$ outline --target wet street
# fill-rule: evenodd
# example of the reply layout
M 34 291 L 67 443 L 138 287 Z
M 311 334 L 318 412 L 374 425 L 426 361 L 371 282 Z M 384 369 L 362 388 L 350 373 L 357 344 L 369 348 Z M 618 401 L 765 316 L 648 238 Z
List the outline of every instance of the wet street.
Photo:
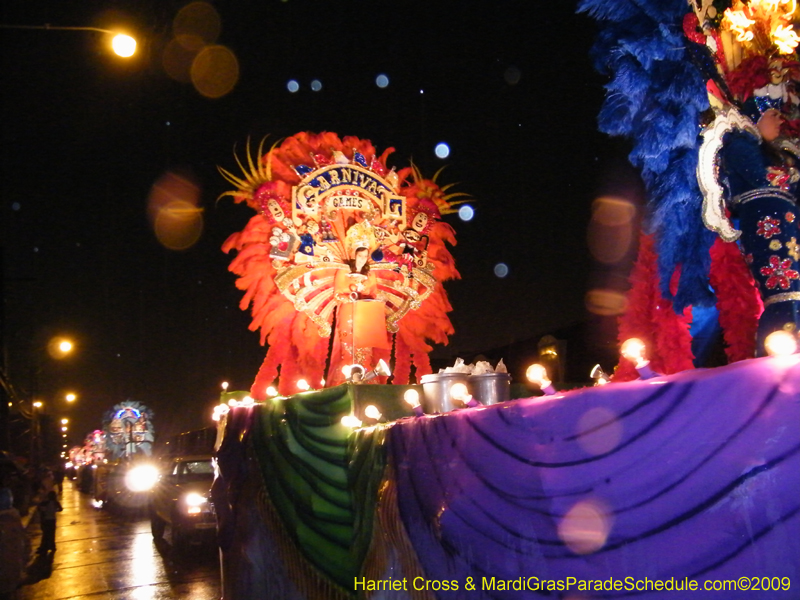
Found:
M 149 520 L 145 514 L 116 512 L 95 508 L 90 497 L 79 492 L 73 482 L 66 480 L 60 501 L 64 509 L 57 517 L 56 543 L 57 551 L 48 558 L 35 554 L 41 536 L 37 517 L 31 520 L 28 529 L 34 553 L 27 572 L 27 579 L 19 592 L 20 600 L 58 600 L 90 598 L 94 600 L 145 600 L 191 598 L 195 600 L 217 600 L 220 596 L 219 568 L 217 551 L 213 544 L 191 546 L 180 555 L 174 554 L 168 542 L 160 540 L 156 543 L 151 534 Z

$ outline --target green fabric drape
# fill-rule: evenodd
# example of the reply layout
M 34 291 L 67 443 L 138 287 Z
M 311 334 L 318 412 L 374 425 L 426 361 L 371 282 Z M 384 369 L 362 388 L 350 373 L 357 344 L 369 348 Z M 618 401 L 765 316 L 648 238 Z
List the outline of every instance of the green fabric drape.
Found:
M 370 543 L 377 492 L 385 464 L 383 444 L 385 426 L 363 429 L 356 434 L 340 422 L 342 417 L 351 413 L 354 395 L 352 383 L 274 400 L 257 407 L 254 421 L 253 444 L 270 500 L 289 534 L 304 557 L 315 567 L 342 588 L 352 590 L 354 578 L 358 575 Z

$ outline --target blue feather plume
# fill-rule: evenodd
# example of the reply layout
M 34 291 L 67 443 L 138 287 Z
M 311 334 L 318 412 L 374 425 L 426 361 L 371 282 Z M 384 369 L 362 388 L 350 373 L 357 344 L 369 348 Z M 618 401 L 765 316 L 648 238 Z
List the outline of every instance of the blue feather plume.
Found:
M 702 197 L 695 176 L 698 158 L 701 113 L 709 108 L 704 78 L 699 67 L 695 49 L 691 48 L 682 31 L 683 18 L 690 9 L 685 0 L 581 0 L 577 11 L 598 20 L 600 30 L 592 51 L 595 69 L 611 78 L 606 86 L 606 98 L 598 117 L 599 129 L 609 135 L 627 137 L 633 144 L 628 160 L 640 170 L 646 189 L 649 212 L 646 227 L 656 238 L 662 296 L 672 299 L 676 311 L 681 311 L 688 305 L 707 306 L 715 302 L 708 284 L 709 250 L 716 236 L 704 227 L 701 217 Z M 673 272 L 678 266 L 682 270 L 677 293 L 671 295 L 669 286 Z

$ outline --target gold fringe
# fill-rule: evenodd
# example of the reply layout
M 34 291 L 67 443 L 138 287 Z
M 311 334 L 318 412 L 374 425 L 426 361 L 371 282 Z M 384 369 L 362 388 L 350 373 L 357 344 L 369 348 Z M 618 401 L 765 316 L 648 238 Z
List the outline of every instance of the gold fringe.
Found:
M 303 555 L 286 529 L 284 524 L 271 501 L 263 479 L 263 475 L 259 467 L 259 474 L 258 507 L 263 521 L 274 537 L 280 557 L 284 564 L 289 577 L 303 597 L 309 600 L 352 600 L 354 592 L 343 589 L 314 567 Z M 250 448 L 251 460 L 258 464 L 252 448 Z
M 380 487 L 372 538 L 362 569 L 362 575 L 368 579 L 380 579 L 384 576 L 392 548 L 396 551 L 400 564 L 403 576 L 411 580 L 417 577 L 426 577 L 400 517 L 397 501 L 397 489 L 394 470 L 390 463 L 386 468 L 384 479 Z M 412 600 L 435 600 L 435 596 L 431 591 L 409 589 Z M 367 593 L 368 599 L 373 594 Z

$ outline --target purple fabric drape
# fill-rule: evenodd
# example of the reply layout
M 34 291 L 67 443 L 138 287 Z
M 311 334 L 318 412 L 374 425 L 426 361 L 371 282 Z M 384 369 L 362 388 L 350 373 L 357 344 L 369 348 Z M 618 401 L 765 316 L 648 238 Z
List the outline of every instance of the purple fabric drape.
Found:
M 800 356 L 745 361 L 719 369 L 691 371 L 668 377 L 574 391 L 557 396 L 525 399 L 484 408 L 400 421 L 387 431 L 390 457 L 396 471 L 399 507 L 404 524 L 428 580 L 459 582 L 459 592 L 440 592 L 446 598 L 615 597 L 797 598 L 800 593 Z M 533 577 L 550 580 L 646 580 L 697 580 L 701 589 L 705 580 L 733 580 L 743 577 L 788 577 L 789 591 L 668 592 L 612 591 L 582 593 L 576 588 L 552 592 L 498 590 L 497 581 Z M 473 591 L 463 589 L 469 576 L 477 588 Z M 483 589 L 484 577 L 492 589 Z

